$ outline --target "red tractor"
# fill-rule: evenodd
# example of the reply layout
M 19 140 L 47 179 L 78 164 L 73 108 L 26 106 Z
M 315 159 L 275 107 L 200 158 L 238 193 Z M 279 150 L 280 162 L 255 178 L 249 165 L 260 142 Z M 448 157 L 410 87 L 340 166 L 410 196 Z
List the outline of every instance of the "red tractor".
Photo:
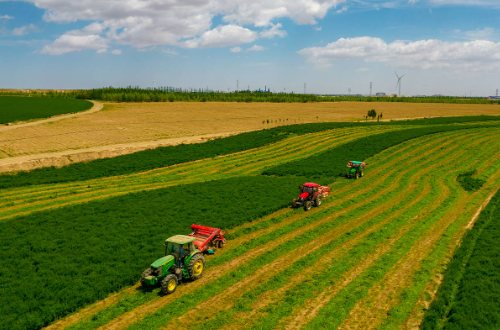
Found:
M 315 183 L 306 183 L 299 187 L 301 193 L 297 199 L 293 199 L 292 204 L 292 208 L 303 207 L 305 211 L 310 210 L 312 206 L 320 206 L 324 198 L 328 197 L 329 192 L 331 188 L 329 187 L 321 186 Z

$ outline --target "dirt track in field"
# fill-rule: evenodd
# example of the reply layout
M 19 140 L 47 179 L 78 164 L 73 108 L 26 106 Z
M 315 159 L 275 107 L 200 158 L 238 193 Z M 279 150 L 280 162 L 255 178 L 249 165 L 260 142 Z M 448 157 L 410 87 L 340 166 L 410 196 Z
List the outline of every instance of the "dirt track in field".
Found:
M 26 170 L 47 166 L 62 166 L 70 163 L 115 156 L 164 145 L 201 142 L 205 139 L 284 125 L 301 123 L 361 120 L 368 110 L 373 109 L 382 114 L 384 120 L 403 118 L 416 118 L 442 116 L 485 115 L 500 115 L 500 108 L 496 105 L 429 104 L 409 103 L 368 103 L 364 102 L 298 103 L 283 104 L 279 103 L 216 103 L 174 102 L 170 103 L 107 103 L 101 111 L 91 113 L 94 109 L 85 113 L 55 117 L 51 119 L 4 127 L 0 131 L 0 172 L 16 170 Z

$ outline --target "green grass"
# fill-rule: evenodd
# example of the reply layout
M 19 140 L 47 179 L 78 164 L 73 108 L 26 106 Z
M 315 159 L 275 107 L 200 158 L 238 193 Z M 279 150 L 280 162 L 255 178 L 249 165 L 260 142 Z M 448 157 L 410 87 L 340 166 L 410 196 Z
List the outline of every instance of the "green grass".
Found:
M 74 113 L 84 111 L 90 109 L 94 104 L 85 100 L 58 98 L 23 97 L 7 96 L 0 96 L 0 124 L 5 124 L 20 121 L 27 121 L 33 119 L 47 118 L 52 116 L 70 113 Z
M 500 306 L 497 301 L 500 294 L 500 261 L 498 257 L 500 253 L 498 242 L 500 235 L 500 193 L 499 191 L 481 213 L 474 226 L 464 237 L 462 243 L 455 253 L 444 274 L 444 278 L 433 302 L 424 317 L 421 329 L 426 330 L 444 329 L 448 330 L 463 329 L 498 329 L 500 325 Z

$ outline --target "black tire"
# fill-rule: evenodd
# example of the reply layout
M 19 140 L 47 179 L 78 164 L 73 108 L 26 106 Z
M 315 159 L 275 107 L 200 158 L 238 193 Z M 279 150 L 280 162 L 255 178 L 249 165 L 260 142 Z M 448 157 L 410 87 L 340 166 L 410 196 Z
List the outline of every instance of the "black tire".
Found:
M 191 280 L 196 280 L 202 277 L 203 272 L 205 267 L 205 260 L 203 256 L 199 253 L 195 255 L 194 255 L 189 262 L 188 267 L 188 272 Z
M 292 202 L 291 207 L 294 208 L 296 207 L 296 203 L 297 199 L 293 199 Z
M 225 239 L 221 240 L 220 240 L 216 243 L 218 243 L 218 248 L 221 249 L 225 246 L 225 241 L 226 243 Z
M 355 174 L 355 179 L 357 180 L 359 177 L 359 173 L 357 170 Z
M 176 289 L 178 284 L 178 280 L 177 276 L 173 274 L 169 274 L 162 280 L 161 285 L 161 290 L 163 294 L 169 294 L 174 293 Z
M 361 170 L 360 175 L 360 177 L 363 177 L 364 175 L 364 170 Z
M 144 279 L 148 276 L 150 276 L 152 271 L 150 267 L 149 269 L 147 269 L 142 273 L 141 277 L 140 282 L 142 286 L 147 286 L 147 285 L 144 281 Z
M 316 197 L 315 202 L 315 206 L 320 206 L 322 203 L 322 195 L 320 194 L 319 193 Z
M 306 201 L 304 204 L 304 209 L 305 211 L 309 211 L 312 207 L 312 202 L 310 201 Z

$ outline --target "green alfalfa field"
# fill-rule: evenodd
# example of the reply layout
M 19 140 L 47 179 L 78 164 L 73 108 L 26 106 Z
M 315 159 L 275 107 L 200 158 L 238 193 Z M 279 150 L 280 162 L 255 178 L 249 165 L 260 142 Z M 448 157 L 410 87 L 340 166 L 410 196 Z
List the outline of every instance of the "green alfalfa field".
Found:
M 219 148 L 217 152 L 185 146 L 167 150 L 170 156 L 190 149 L 189 157 L 169 158 L 161 153 L 148 156 L 149 167 L 136 169 L 134 157 L 109 162 L 85 164 L 92 173 L 83 179 L 74 174 L 86 168 L 46 169 L 46 177 L 39 171 L 1 176 L 0 205 L 1 275 L 0 294 L 0 328 L 7 329 L 271 329 L 415 329 L 420 327 L 425 314 L 438 290 L 447 266 L 477 210 L 500 184 L 500 122 L 493 118 L 472 118 L 365 125 L 338 125 L 312 124 L 280 128 L 259 133 L 247 133 L 245 140 L 251 141 L 242 150 L 236 137 L 207 144 L 207 148 Z M 228 232 L 226 247 L 207 257 L 206 269 L 201 280 L 181 284 L 173 295 L 163 296 L 159 288 L 145 289 L 138 285 L 140 274 L 161 254 L 163 239 L 176 234 L 187 234 L 192 223 L 222 228 Z M 322 205 L 309 211 L 288 208 L 298 193 L 297 185 L 311 181 L 332 187 L 332 192 Z M 348 160 L 362 160 L 368 163 L 364 177 L 356 181 L 343 178 Z

